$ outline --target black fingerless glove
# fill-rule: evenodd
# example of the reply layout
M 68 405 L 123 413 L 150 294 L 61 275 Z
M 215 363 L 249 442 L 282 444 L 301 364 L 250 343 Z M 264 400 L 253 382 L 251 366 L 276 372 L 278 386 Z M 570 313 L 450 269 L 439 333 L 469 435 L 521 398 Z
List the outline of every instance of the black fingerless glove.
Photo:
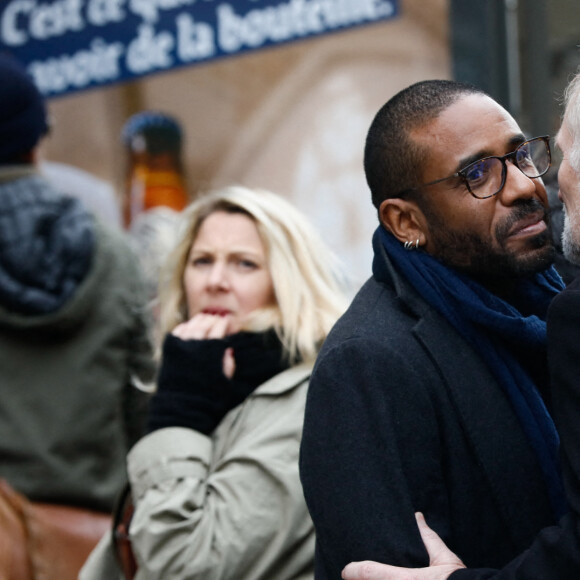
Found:
M 163 347 L 163 357 L 158 379 L 158 388 L 150 402 L 149 411 L 148 432 L 165 427 L 176 426 L 192 428 L 205 434 L 210 434 L 228 411 L 239 403 L 229 387 L 230 380 L 223 374 L 223 358 L 227 345 L 226 340 L 183 340 L 169 333 L 165 339 Z
M 183 340 L 170 334 L 165 338 L 161 366 L 158 379 L 158 390 L 150 400 L 148 427 L 149 432 L 165 427 L 178 426 L 194 429 L 207 435 L 211 434 L 227 413 L 240 404 L 261 384 L 288 366 L 283 360 L 281 344 L 274 333 L 251 333 L 244 332 L 221 339 L 197 340 Z M 233 347 L 236 369 L 233 379 L 228 379 L 223 372 L 223 356 L 228 347 Z

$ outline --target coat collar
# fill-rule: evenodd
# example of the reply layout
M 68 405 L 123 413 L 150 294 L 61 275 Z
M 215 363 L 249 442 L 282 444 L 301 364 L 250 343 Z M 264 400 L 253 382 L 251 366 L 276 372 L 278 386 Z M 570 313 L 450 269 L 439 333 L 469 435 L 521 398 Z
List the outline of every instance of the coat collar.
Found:
M 543 476 L 535 455 L 507 397 L 487 367 L 480 353 L 476 353 L 451 327 L 438 313 L 431 310 L 424 313 L 413 329 L 414 334 L 438 365 L 451 400 L 455 407 L 465 434 L 473 451 L 478 457 L 489 486 L 504 517 L 506 526 L 516 546 L 528 545 L 533 538 L 533 531 L 543 527 L 552 520 L 552 513 Z M 522 481 L 522 473 L 529 474 L 525 489 L 515 487 L 513 482 Z M 523 515 L 535 525 L 523 530 L 519 524 Z M 442 332 L 446 333 L 445 340 L 441 340 Z
M 313 367 L 312 363 L 302 363 L 286 370 L 273 377 L 260 386 L 254 393 L 256 395 L 278 395 L 290 390 L 301 384 L 309 378 Z
M 471 447 L 479 459 L 483 471 L 505 521 L 506 528 L 517 546 L 528 546 L 533 539 L 535 530 L 540 529 L 553 519 L 543 476 L 535 455 L 507 397 L 486 365 L 483 353 L 476 353 L 442 316 L 426 303 L 414 288 L 397 272 L 382 244 L 373 244 L 379 273 L 378 281 L 391 287 L 399 300 L 417 319 L 413 333 L 438 366 L 450 397 Z M 513 481 L 522 481 L 522 473 L 531 474 L 526 489 L 514 488 Z M 527 521 L 537 524 L 524 529 L 519 524 L 524 513 Z
M 39 174 L 35 166 L 31 165 L 7 165 L 5 166 L 0 166 L 0 184 L 16 180 L 21 178 L 34 176 Z
M 376 232 L 373 238 L 373 248 L 374 252 L 373 267 L 374 272 L 373 276 L 379 283 L 384 284 L 392 288 L 396 296 L 401 302 L 405 303 L 409 310 L 414 313 L 419 317 L 431 311 L 431 307 L 426 302 L 410 284 L 399 274 L 389 256 L 383 244 L 379 241 Z

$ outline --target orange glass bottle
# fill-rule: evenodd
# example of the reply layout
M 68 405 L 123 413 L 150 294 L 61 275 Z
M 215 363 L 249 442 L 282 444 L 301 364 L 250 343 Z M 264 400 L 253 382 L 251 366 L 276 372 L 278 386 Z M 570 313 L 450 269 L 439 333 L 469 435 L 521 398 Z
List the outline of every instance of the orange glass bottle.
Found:
M 123 128 L 123 140 L 127 150 L 127 162 L 126 189 L 124 199 L 124 214 L 125 226 L 129 227 L 138 214 L 159 206 L 165 206 L 177 211 L 184 209 L 189 202 L 186 187 L 181 156 L 183 132 L 179 123 L 174 118 L 162 113 L 145 111 L 132 116 Z

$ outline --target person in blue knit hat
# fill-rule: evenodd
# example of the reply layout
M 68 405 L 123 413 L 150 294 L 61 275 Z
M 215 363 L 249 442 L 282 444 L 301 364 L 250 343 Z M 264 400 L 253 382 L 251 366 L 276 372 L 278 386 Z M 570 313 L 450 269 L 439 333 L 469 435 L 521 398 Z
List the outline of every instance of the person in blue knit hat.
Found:
M 0 109 L 0 162 L 4 164 L 31 161 L 30 156 L 40 139 L 49 132 L 49 125 L 45 102 L 36 87 L 23 72 L 18 62 L 8 56 L 0 54 L 0 69 L 2 73 L 0 87 L 0 101 L 3 105 Z
M 0 477 L 29 500 L 80 507 L 110 513 L 126 478 L 125 455 L 142 430 L 148 396 L 134 386 L 137 380 L 149 383 L 155 374 L 150 332 L 150 321 L 141 271 L 121 232 L 111 231 L 88 211 L 78 199 L 60 194 L 38 170 L 38 148 L 49 127 L 46 103 L 23 67 L 11 57 L 0 54 L 0 383 L 2 387 L 2 410 L 0 417 Z

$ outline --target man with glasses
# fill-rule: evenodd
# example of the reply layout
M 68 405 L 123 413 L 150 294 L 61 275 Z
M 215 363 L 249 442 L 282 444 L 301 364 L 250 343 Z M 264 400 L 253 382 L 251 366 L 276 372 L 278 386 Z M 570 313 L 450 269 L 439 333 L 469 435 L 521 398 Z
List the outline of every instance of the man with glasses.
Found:
M 469 568 L 501 568 L 530 546 L 539 530 L 556 524 L 568 507 L 558 466 L 558 436 L 549 409 L 545 319 L 549 303 L 564 285 L 552 266 L 555 253 L 550 228 L 547 194 L 541 178 L 551 165 L 548 137 L 526 138 L 510 114 L 477 87 L 451 81 L 424 81 L 399 92 L 379 110 L 368 132 L 365 151 L 365 172 L 380 222 L 373 239 L 373 274 L 327 339 L 316 364 L 309 391 L 301 451 L 301 478 L 317 535 L 316 580 L 337 579 L 348 562 L 370 560 L 406 567 L 426 566 L 429 562 L 414 515 L 418 510 Z M 468 578 L 486 578 L 481 569 Z M 456 578 L 473 571 L 459 570 Z
M 570 510 L 557 525 L 544 529 L 537 537 L 531 547 L 500 570 L 465 570 L 451 576 L 455 578 L 517 579 L 554 578 L 575 580 L 580 577 L 580 423 L 577 419 L 580 415 L 580 343 L 578 339 L 580 324 L 580 277 L 577 278 L 551 302 L 547 318 L 548 357 L 550 368 L 550 393 L 555 421 L 561 436 L 562 469 Z M 562 236 L 562 245 L 565 258 L 575 265 L 580 264 L 580 75 L 578 73 L 567 87 L 565 97 L 566 108 L 562 124 L 555 140 L 563 156 L 558 172 L 559 197 L 564 205 L 564 228 Z M 370 562 L 356 562 L 348 565 L 341 576 L 347 580 L 445 580 L 454 571 L 464 568 L 463 562 L 445 546 L 441 540 L 427 525 L 420 514 L 417 519 L 421 533 L 430 556 L 431 567 L 411 570 Z

